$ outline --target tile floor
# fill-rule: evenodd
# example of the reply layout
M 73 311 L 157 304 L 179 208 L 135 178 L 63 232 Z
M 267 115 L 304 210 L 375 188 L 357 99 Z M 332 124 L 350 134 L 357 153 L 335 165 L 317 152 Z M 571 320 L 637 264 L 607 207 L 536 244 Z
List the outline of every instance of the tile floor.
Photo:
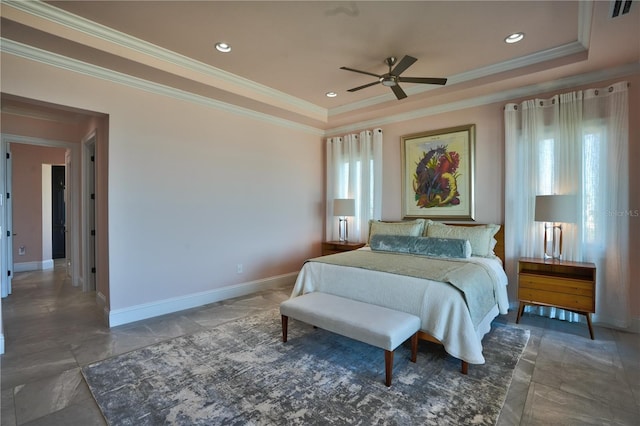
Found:
M 13 294 L 2 301 L 6 353 L 0 357 L 1 369 L 1 425 L 105 425 L 104 421 L 80 372 L 80 366 L 164 340 L 218 325 L 224 322 L 277 306 L 290 292 L 290 288 L 280 288 L 111 329 L 105 327 L 93 293 L 85 293 L 70 286 L 63 266 L 53 270 L 17 273 L 13 281 Z M 589 340 L 587 326 L 525 315 L 518 326 L 531 329 L 531 338 L 517 368 L 498 425 L 638 425 L 640 416 L 640 335 L 621 332 L 595 326 L 596 341 Z M 513 312 L 496 320 L 513 323 L 515 316 Z

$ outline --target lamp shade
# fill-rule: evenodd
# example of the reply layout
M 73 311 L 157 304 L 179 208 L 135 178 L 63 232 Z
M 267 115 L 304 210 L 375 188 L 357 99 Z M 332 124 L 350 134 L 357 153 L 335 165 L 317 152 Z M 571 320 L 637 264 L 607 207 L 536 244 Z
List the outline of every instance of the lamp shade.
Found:
M 355 216 L 355 199 L 334 199 L 333 212 L 334 216 Z
M 542 195 L 536 196 L 535 205 L 535 213 L 534 220 L 541 222 L 553 222 L 572 223 L 576 222 L 576 197 L 573 195 Z

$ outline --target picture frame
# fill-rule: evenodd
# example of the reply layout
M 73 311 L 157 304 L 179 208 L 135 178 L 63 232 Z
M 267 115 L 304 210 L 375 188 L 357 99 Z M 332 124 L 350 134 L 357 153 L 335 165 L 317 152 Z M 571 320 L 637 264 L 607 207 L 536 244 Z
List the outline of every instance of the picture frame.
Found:
M 402 214 L 404 219 L 427 218 L 437 220 L 475 220 L 474 183 L 475 157 L 475 124 L 459 126 L 407 135 L 401 137 L 402 185 Z

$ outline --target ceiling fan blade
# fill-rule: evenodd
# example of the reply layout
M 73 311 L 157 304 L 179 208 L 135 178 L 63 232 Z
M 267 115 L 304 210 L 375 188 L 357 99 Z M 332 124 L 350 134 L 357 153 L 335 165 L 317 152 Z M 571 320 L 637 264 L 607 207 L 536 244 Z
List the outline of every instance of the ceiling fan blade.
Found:
M 408 77 L 398 77 L 398 81 L 401 82 L 415 83 L 428 84 L 445 85 L 447 81 L 447 78 L 430 78 Z
M 417 61 L 417 59 L 413 57 L 406 55 L 405 55 L 399 63 L 398 63 L 390 74 L 393 75 L 398 76 L 408 68 L 415 62 Z
M 376 82 L 371 83 L 360 86 L 350 89 L 348 89 L 348 92 L 354 92 L 374 85 L 380 84 L 380 81 L 376 81 Z
M 339 69 L 355 72 L 372 76 L 379 78 L 381 77 L 380 75 L 364 71 L 354 69 L 346 67 L 342 67 Z
M 398 100 L 400 100 L 407 97 L 406 93 L 405 93 L 399 85 L 394 85 L 396 86 L 391 86 L 392 91 L 393 91 L 396 96 Z

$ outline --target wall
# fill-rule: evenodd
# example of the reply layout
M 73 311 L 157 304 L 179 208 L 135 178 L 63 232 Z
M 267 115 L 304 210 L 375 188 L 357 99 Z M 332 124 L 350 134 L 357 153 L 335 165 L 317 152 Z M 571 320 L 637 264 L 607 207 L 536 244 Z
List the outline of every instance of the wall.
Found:
M 322 140 L 320 134 L 235 113 L 178 100 L 3 54 L 2 59 L 3 90 L 7 93 L 108 114 L 108 241 L 110 312 L 122 314 L 166 301 L 178 303 L 186 297 L 288 274 L 293 278 L 305 259 L 319 254 L 322 236 L 323 186 Z M 237 264 L 243 264 L 243 274 L 236 273 Z M 72 82 L 74 90 L 67 89 Z
M 392 124 L 384 126 L 383 193 L 383 219 L 400 219 L 402 214 L 401 143 L 401 137 L 409 134 L 469 124 L 476 124 L 475 169 L 475 221 L 483 223 L 503 223 L 503 171 L 504 151 L 501 120 L 496 111 L 496 105 L 461 110 Z
M 11 114 L 3 112 L 1 117 L 2 129 L 2 134 L 7 134 L 25 136 L 55 141 L 61 141 L 74 143 L 78 143 L 83 137 L 83 126 L 73 122 L 67 122 L 36 118 L 23 115 Z M 3 77 L 3 87 L 5 81 Z
M 42 197 L 43 191 L 42 182 L 43 164 L 65 164 L 65 149 L 44 147 L 22 144 L 11 144 L 12 161 L 13 209 L 13 254 L 14 264 L 27 263 L 34 265 L 51 260 L 51 248 L 43 247 L 43 220 Z M 25 255 L 19 255 L 18 250 L 21 246 L 25 247 Z M 44 249 L 48 249 L 49 258 L 43 258 Z

